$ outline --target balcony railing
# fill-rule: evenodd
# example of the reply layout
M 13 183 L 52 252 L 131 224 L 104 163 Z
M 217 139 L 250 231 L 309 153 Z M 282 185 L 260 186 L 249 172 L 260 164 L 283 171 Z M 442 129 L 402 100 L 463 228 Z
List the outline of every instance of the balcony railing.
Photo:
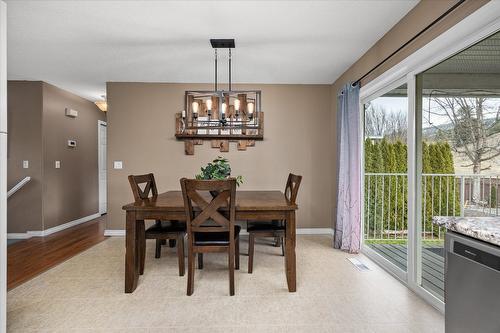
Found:
M 422 191 L 422 240 L 442 240 L 444 236 L 444 229 L 435 226 L 432 222 L 432 216 L 500 216 L 500 175 L 448 174 L 422 174 Z M 364 218 L 364 235 L 366 240 L 406 240 L 408 231 L 407 217 L 408 197 L 407 193 L 408 185 L 407 173 L 365 173 Z

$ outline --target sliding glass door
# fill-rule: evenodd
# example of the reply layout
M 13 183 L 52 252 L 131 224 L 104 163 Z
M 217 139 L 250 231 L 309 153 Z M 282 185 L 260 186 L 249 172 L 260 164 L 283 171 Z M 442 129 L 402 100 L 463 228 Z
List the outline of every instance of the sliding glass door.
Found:
M 500 31 L 422 72 L 408 72 L 398 80 L 393 80 L 384 87 L 377 83 L 361 93 L 364 120 L 363 137 L 363 239 L 362 248 L 363 252 L 407 283 L 416 292 L 438 308 L 444 309 L 444 281 L 445 263 L 444 240 L 447 230 L 432 223 L 435 216 L 500 216 Z
M 404 83 L 375 98 L 367 100 L 364 104 L 364 230 L 363 245 L 378 254 L 395 269 L 405 272 L 407 271 L 407 241 L 408 221 L 407 188 L 408 184 L 407 173 L 407 152 L 408 112 L 407 85 Z
M 420 226 L 418 282 L 420 286 L 444 302 L 444 250 L 443 246 L 445 229 L 432 224 L 432 216 L 500 216 L 498 192 L 500 181 L 500 33 L 497 33 L 417 75 L 417 103 L 420 125 L 419 141 L 420 149 L 419 159 L 421 178 L 421 215 Z

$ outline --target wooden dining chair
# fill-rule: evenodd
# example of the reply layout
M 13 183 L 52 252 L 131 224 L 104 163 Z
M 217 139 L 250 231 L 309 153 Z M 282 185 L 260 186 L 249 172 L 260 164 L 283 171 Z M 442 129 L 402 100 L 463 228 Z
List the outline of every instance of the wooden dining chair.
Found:
M 274 220 L 276 221 L 268 221 L 260 222 L 262 221 L 248 222 L 247 229 L 249 236 L 249 243 L 248 252 L 249 256 L 248 263 L 248 273 L 252 274 L 253 270 L 254 248 L 255 242 L 255 238 L 273 237 L 278 241 L 281 246 L 282 255 L 284 256 L 285 237 L 286 225 L 284 221 Z M 285 196 L 288 202 L 292 204 L 296 204 L 296 200 L 302 177 L 302 176 L 290 173 L 288 177 L 285 189 Z
M 197 180 L 184 178 L 180 180 L 183 196 L 185 209 L 188 240 L 188 269 L 187 296 L 192 295 L 194 290 L 194 266 L 196 254 L 216 252 L 228 252 L 229 276 L 229 294 L 234 296 L 234 270 L 239 268 L 239 240 L 240 226 L 235 225 L 235 207 L 236 179 L 220 180 Z
M 155 258 L 161 258 L 161 245 L 168 240 L 176 240 L 179 270 L 179 275 L 183 277 L 185 272 L 184 259 L 184 239 L 186 232 L 186 227 L 184 223 L 173 221 L 166 221 L 156 220 L 154 225 L 145 230 L 144 224 L 141 224 L 139 243 L 140 275 L 144 272 L 146 245 L 146 239 L 156 239 Z M 156 197 L 158 193 L 154 176 L 152 173 L 142 175 L 130 175 L 128 178 L 134 197 L 135 201 L 143 200 Z

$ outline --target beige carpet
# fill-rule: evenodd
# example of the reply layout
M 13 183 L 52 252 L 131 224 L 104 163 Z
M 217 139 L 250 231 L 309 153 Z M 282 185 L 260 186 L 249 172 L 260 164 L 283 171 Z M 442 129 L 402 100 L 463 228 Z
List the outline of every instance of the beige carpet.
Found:
M 138 287 L 133 294 L 124 294 L 124 238 L 116 237 L 105 241 L 8 293 L 8 332 L 130 332 L 375 332 L 444 332 L 444 318 L 440 313 L 425 303 L 395 279 L 362 256 L 357 256 L 368 264 L 372 271 L 360 272 L 346 259 L 351 255 L 330 248 L 331 238 L 327 236 L 298 236 L 297 245 L 298 292 L 289 294 L 286 288 L 283 259 L 280 255 L 280 249 L 257 243 L 253 275 L 247 273 L 247 256 L 241 256 L 241 270 L 236 272 L 236 296 L 228 296 L 227 256 L 220 254 L 205 255 L 204 270 L 196 270 L 194 296 L 186 297 L 186 277 L 179 277 L 175 252 L 164 246 L 161 259 L 154 259 L 154 241 L 148 241 L 145 274 L 140 277 Z M 246 242 L 242 241 L 242 253 L 246 253 Z

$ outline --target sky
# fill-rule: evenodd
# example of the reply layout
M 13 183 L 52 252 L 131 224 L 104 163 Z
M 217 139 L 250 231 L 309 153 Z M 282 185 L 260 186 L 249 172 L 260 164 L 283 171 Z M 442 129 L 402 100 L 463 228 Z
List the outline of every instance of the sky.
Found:
M 407 106 L 408 101 L 407 97 L 379 97 L 371 101 L 371 105 L 378 107 L 382 107 L 389 112 L 393 113 L 402 111 L 407 114 L 408 104 Z M 424 97 L 423 114 L 423 128 L 449 123 L 449 119 L 441 110 L 442 116 L 430 113 L 430 119 L 428 114 L 429 104 L 429 99 Z M 489 109 L 489 112 L 487 118 L 493 117 L 496 112 L 492 112 L 500 109 L 500 98 L 491 98 L 486 104 Z M 437 113 L 439 108 L 435 102 L 431 101 L 430 107 L 433 112 Z

